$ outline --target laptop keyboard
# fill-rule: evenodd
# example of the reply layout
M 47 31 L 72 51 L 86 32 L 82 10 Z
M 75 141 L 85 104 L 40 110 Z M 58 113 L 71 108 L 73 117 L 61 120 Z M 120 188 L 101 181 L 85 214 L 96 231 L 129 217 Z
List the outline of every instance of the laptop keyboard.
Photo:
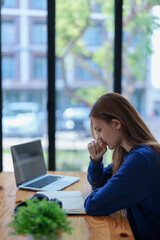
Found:
M 27 187 L 42 188 L 47 185 L 56 181 L 62 178 L 63 177 L 57 176 L 47 176 L 43 178 L 27 185 L 26 184 Z

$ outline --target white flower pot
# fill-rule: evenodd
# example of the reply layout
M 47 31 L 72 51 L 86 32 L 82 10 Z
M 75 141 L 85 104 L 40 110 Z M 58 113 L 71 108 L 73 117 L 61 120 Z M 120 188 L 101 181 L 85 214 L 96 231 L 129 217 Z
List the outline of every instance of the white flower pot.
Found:
M 29 240 L 37 240 L 33 237 L 35 236 L 29 235 L 27 235 L 28 239 Z M 47 237 L 43 237 L 42 240 L 48 240 L 48 238 Z
M 29 235 L 28 236 L 27 234 L 28 240 L 37 240 L 33 237 L 35 236 Z M 47 237 L 43 237 L 43 238 L 40 239 L 42 240 L 48 240 L 48 238 Z M 62 238 L 58 237 L 60 238 L 55 238 L 52 240 L 60 240 Z

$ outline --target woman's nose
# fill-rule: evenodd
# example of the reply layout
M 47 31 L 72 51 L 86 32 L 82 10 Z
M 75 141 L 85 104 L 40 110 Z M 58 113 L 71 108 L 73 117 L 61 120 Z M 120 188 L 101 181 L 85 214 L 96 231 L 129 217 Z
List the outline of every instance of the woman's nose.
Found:
M 97 138 L 98 139 L 100 140 L 101 138 L 102 140 L 101 133 L 98 133 Z

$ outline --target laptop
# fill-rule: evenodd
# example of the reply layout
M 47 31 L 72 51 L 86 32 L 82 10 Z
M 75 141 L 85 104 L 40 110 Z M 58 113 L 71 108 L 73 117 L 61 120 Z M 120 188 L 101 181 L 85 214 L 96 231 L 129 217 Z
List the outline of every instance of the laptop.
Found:
M 21 144 L 13 146 L 11 146 L 11 151 L 13 162 L 14 171 L 16 183 L 17 187 L 23 189 L 43 191 L 60 190 L 72 184 L 80 179 L 79 177 L 68 176 L 51 174 L 47 174 L 46 172 L 46 168 L 43 153 L 42 147 L 40 139 L 34 141 Z

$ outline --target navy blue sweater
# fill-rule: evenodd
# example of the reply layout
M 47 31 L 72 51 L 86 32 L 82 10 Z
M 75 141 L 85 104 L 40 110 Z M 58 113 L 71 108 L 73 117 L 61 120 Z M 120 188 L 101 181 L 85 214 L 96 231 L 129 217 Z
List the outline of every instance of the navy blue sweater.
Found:
M 94 163 L 91 159 L 88 170 L 88 179 L 94 191 L 89 195 L 85 201 L 85 209 L 88 214 L 97 216 L 108 215 L 121 209 L 125 209 L 133 232 L 136 240 L 155 240 L 160 239 L 160 155 L 152 148 L 146 145 L 139 145 L 125 154 L 123 163 L 115 175 L 112 176 L 112 168 L 111 164 L 104 168 L 102 163 Z

